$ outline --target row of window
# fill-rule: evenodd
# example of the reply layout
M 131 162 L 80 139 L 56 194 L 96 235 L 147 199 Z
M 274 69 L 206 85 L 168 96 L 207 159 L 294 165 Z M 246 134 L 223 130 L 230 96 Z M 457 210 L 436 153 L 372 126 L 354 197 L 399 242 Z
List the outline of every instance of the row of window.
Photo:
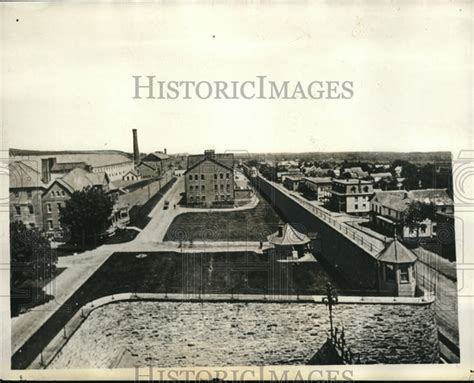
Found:
M 200 191 L 205 191 L 205 185 L 201 185 L 200 189 L 198 184 L 195 186 L 191 185 L 190 184 L 189 189 L 192 193 L 193 190 L 197 191 L 202 190 Z M 215 185 L 214 186 L 214 190 L 218 192 L 219 188 L 217 184 Z M 228 183 L 226 186 L 226 189 L 229 193 L 230 189 L 230 185 Z M 220 190 L 223 191 L 224 189 L 224 184 L 221 184 L 220 186 Z
M 47 213 L 52 213 L 52 205 L 51 203 L 47 203 L 46 205 Z M 56 204 L 58 213 L 59 213 L 62 206 L 62 204 L 60 203 L 58 203 Z
M 189 180 L 199 180 L 197 179 L 205 180 L 205 174 L 190 174 L 189 176 Z M 214 173 L 213 178 L 216 179 L 221 178 L 219 179 L 224 179 L 224 173 L 219 173 L 219 175 L 216 173 Z M 226 173 L 225 174 L 225 178 L 228 179 L 230 178 L 230 173 L 228 172 Z
M 206 196 L 202 195 L 204 196 L 195 196 L 197 197 L 191 196 L 189 198 L 189 202 L 205 202 L 206 200 Z M 231 195 L 229 194 L 225 195 L 215 195 L 214 199 L 215 201 L 222 200 L 226 200 L 231 199 Z
M 65 191 L 63 190 L 56 190 L 58 191 L 52 190 L 51 192 L 51 196 L 55 197 L 55 196 L 59 197 L 60 196 L 65 197 L 66 195 Z

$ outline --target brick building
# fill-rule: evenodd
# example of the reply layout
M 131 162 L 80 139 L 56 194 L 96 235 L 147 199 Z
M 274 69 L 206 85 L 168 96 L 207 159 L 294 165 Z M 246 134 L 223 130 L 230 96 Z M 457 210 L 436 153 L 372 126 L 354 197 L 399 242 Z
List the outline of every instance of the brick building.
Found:
M 167 155 L 165 149 L 165 152 L 153 152 L 143 157 L 139 164 L 137 165 L 137 169 L 140 174 L 143 178 L 148 178 L 159 177 L 172 167 L 172 162 L 169 156 Z
M 106 173 L 91 173 L 79 168 L 76 168 L 63 177 L 55 180 L 48 186 L 44 193 L 42 198 L 43 224 L 44 230 L 48 231 L 61 230 L 60 219 L 60 209 L 66 206 L 66 201 L 70 199 L 72 194 L 76 191 L 80 191 L 87 187 L 99 188 L 108 193 L 113 192 L 113 186 L 110 182 L 110 180 Z
M 206 150 L 204 155 L 193 155 L 188 157 L 187 169 L 185 176 L 186 204 L 191 205 L 206 205 L 208 206 L 218 204 L 233 204 L 235 200 L 234 163 L 234 158 L 233 154 L 217 154 L 212 150 Z
M 15 161 L 9 164 L 9 175 L 10 183 L 9 187 L 10 193 L 10 222 L 19 221 L 30 227 L 35 227 L 41 230 L 43 229 L 43 221 L 41 199 L 46 186 L 41 179 L 41 174 L 39 170 L 35 169 L 36 161 L 28 163 L 27 161 Z

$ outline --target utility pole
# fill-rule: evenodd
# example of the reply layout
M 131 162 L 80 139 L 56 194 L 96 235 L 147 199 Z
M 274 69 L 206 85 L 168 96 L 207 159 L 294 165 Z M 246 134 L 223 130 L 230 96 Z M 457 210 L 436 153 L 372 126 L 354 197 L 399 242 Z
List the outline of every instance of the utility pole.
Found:
M 333 321 L 332 310 L 334 305 L 338 303 L 338 299 L 336 294 L 331 283 L 329 281 L 326 286 L 326 288 L 327 296 L 322 299 L 322 302 L 329 308 L 330 328 L 330 332 L 331 340 L 334 341 L 334 336 Z

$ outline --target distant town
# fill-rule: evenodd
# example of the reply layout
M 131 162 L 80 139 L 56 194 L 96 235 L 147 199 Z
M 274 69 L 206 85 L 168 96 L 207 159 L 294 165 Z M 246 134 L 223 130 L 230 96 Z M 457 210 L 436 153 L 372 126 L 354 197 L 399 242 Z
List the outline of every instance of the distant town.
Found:
M 456 290 L 454 212 L 450 153 L 387 153 L 383 152 L 254 154 L 239 152 L 220 152 L 204 147 L 200 153 L 175 153 L 164 148 L 146 154 L 139 151 L 138 130 L 131 130 L 131 151 L 38 151 L 22 149 L 10 149 L 10 234 L 12 269 L 12 368 L 101 368 L 128 367 L 151 362 L 163 366 L 305 364 L 454 363 L 460 360 L 457 308 Z M 150 316 L 159 328 L 143 320 L 143 315 Z M 195 326 L 206 326 L 199 334 L 189 330 Z

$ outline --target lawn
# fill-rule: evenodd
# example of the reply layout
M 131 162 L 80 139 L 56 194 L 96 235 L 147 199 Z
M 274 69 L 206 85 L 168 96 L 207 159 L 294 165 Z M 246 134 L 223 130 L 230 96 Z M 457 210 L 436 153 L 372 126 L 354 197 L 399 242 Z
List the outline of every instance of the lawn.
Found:
M 213 212 L 211 209 L 207 212 L 191 213 L 185 213 L 176 217 L 171 224 L 164 238 L 164 241 L 245 241 L 266 241 L 268 235 L 276 231 L 278 226 L 283 220 L 269 203 L 259 194 L 259 204 L 253 209 L 240 211 L 218 212 Z
M 235 294 L 244 293 L 277 294 L 281 295 L 292 294 L 325 294 L 325 284 L 331 279 L 319 263 L 294 264 L 280 263 L 271 255 L 258 255 L 251 252 L 229 253 L 209 253 L 193 254 L 164 252 L 162 253 L 149 253 L 143 258 L 137 258 L 137 253 L 115 253 L 106 261 L 102 267 L 87 280 L 81 288 L 74 293 L 26 343 L 12 358 L 12 367 L 18 369 L 26 368 L 68 321 L 84 304 L 103 296 L 127 292 L 172 292 L 188 294 L 192 297 L 197 297 L 199 293 L 220 293 Z

